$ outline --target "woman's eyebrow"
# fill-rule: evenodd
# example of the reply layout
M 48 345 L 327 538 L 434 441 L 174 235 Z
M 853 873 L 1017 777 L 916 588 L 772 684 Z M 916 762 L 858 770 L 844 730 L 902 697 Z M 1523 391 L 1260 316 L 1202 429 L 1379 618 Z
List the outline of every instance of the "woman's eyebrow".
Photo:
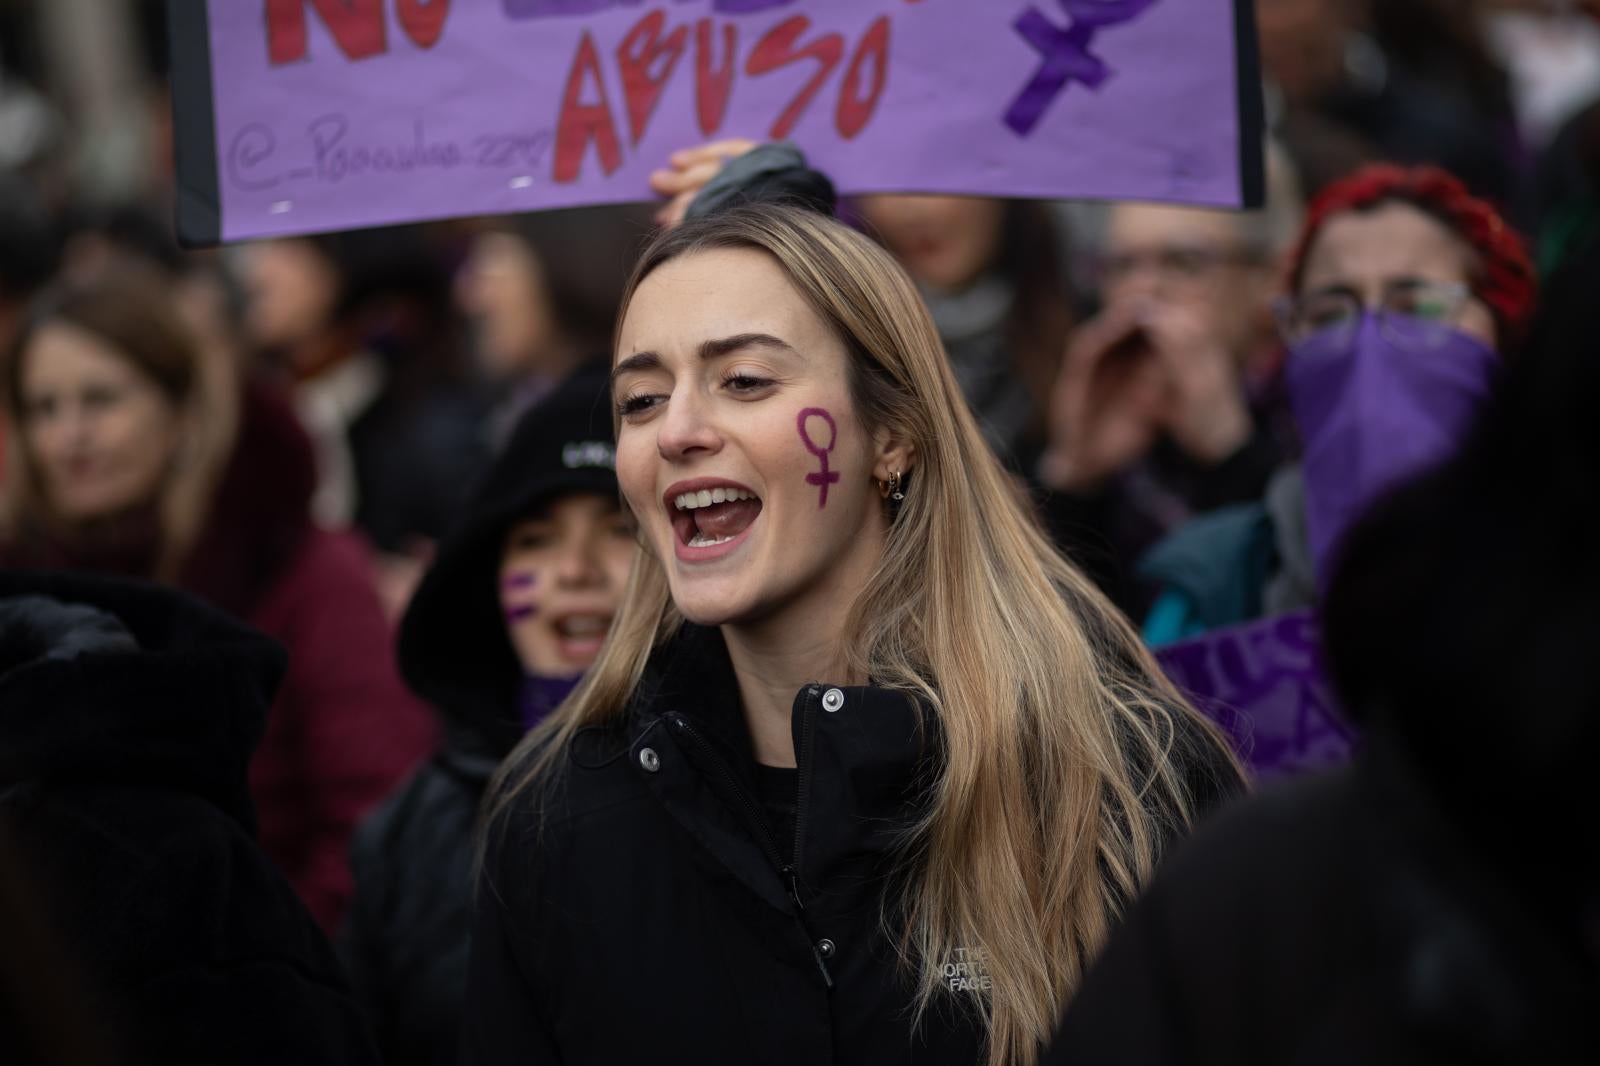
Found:
M 719 339 L 707 340 L 700 345 L 699 352 L 702 359 L 709 359 L 719 357 L 750 347 L 763 347 L 798 354 L 793 347 L 781 339 L 772 335 L 763 333 L 743 333 Z
M 761 347 L 798 355 L 797 350 L 780 338 L 766 333 L 742 333 L 723 338 L 706 340 L 699 346 L 698 353 L 701 359 L 708 360 L 724 356 L 750 347 Z M 610 374 L 613 383 L 626 373 L 660 369 L 663 365 L 663 361 L 657 352 L 643 350 L 619 361 Z
M 1362 294 L 1357 288 L 1347 283 L 1340 282 L 1320 286 L 1306 290 L 1305 297 L 1316 297 L 1330 295 L 1351 295 L 1359 298 Z
M 623 375 L 630 372 L 642 371 L 656 369 L 662 366 L 662 360 L 657 353 L 647 351 L 634 354 L 619 361 L 611 372 L 610 377 L 613 384 Z

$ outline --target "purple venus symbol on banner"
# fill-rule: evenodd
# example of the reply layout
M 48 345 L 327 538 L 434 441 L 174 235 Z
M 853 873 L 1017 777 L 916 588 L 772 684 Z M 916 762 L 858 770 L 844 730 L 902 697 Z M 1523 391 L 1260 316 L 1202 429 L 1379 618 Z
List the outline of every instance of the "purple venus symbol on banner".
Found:
M 840 482 L 840 473 L 829 470 L 828 457 L 837 442 L 837 430 L 835 421 L 826 410 L 819 408 L 807 408 L 800 411 L 797 420 L 798 431 L 807 450 L 818 458 L 821 470 L 806 475 L 806 483 L 820 487 L 819 509 L 825 507 L 829 484 Z M 830 428 L 830 437 L 826 446 L 819 446 L 808 433 L 807 421 L 814 417 L 822 419 Z
M 1089 51 L 1098 30 L 1135 20 L 1159 0 L 1056 0 L 1071 22 L 1064 29 L 1051 22 L 1037 7 L 1030 8 L 1017 19 L 1013 28 L 1043 57 L 1043 61 L 1028 84 L 1013 101 L 1004 118 L 1004 123 L 1021 136 L 1029 136 L 1054 101 L 1073 80 L 1097 90 L 1112 74 L 1111 68 Z

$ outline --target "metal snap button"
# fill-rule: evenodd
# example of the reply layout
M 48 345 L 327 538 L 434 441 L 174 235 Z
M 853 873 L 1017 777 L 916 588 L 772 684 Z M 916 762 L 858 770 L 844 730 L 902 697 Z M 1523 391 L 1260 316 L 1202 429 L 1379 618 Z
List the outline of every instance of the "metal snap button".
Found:
M 646 772 L 653 773 L 658 772 L 660 768 L 660 758 L 654 749 L 646 747 L 640 750 L 639 757 L 639 763 Z
M 836 948 L 834 942 L 829 939 L 821 939 L 816 946 L 818 954 L 824 959 L 830 959 L 836 954 Z
M 822 698 L 822 707 L 830 713 L 839 711 L 844 706 L 844 693 L 837 687 L 826 690 Z

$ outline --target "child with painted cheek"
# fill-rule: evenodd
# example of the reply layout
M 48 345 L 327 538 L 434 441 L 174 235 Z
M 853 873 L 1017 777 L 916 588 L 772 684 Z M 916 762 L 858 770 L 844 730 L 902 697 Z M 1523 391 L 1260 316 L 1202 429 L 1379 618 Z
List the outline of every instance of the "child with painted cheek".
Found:
M 599 654 L 632 565 L 636 541 L 615 495 L 576 493 L 550 501 L 510 528 L 502 550 L 499 577 L 499 597 L 507 635 L 525 674 L 518 707 L 525 726 L 530 727 L 561 703 Z

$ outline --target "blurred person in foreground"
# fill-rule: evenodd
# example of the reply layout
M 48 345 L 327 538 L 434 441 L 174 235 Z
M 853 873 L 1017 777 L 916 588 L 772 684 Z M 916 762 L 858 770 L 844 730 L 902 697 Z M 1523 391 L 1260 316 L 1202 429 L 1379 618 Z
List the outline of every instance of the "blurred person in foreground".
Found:
M 366 549 L 353 537 L 319 530 L 309 516 L 315 478 L 310 445 L 281 398 L 257 381 L 242 382 L 231 359 L 198 347 L 177 316 L 169 291 L 148 276 L 108 270 L 40 298 L 5 356 L 1 381 L 13 442 L 0 510 L 0 564 L 11 569 L 88 571 L 157 579 L 184 587 L 280 641 L 290 650 L 289 668 L 249 773 L 265 850 L 283 869 L 324 928 L 334 929 L 351 888 L 345 850 L 352 827 L 433 745 L 432 723 L 400 683 L 390 648 L 390 632 L 370 579 Z
M 1597 623 L 1600 429 L 1591 412 L 1600 381 L 1593 339 L 1600 334 L 1600 246 L 1593 246 L 1550 283 L 1534 334 L 1469 443 L 1453 462 L 1392 495 L 1352 532 L 1327 597 L 1324 616 L 1328 662 L 1345 704 L 1369 734 L 1355 765 L 1232 809 L 1174 855 L 1088 977 L 1046 1062 L 1247 1065 L 1255 1063 L 1594 1063 L 1600 1056 L 1600 868 L 1592 762 L 1600 737 L 1600 627 Z
M 379 1061 L 354 996 L 326 939 L 289 884 L 258 847 L 246 768 L 284 669 L 283 651 L 268 639 L 189 598 L 156 586 L 84 575 L 33 575 L 0 572 L 0 820 L 5 831 L 4 922 L 32 918 L 0 951 L 0 1034 L 8 1063 L 40 1062 L 54 1048 L 56 1066 L 295 1063 L 368 1066 Z M 37 968 L 24 976 L 11 967 L 29 960 Z M 8 1018 L 14 1004 L 26 1018 Z
M 1370 504 L 1401 479 L 1453 454 L 1499 379 L 1505 353 L 1514 351 L 1529 321 L 1535 297 L 1534 273 L 1522 241 L 1496 210 L 1442 170 L 1375 165 L 1331 186 L 1315 201 L 1291 261 L 1281 323 L 1290 351 L 1283 369 L 1284 386 L 1300 438 L 1301 459 L 1278 472 L 1260 502 L 1222 510 L 1196 519 L 1152 550 L 1140 565 L 1141 575 L 1163 589 L 1145 623 L 1146 640 L 1158 644 L 1266 616 L 1310 607 L 1330 575 L 1344 533 Z
M 1198 513 L 1259 498 L 1284 453 L 1280 398 L 1271 390 L 1281 351 L 1273 326 L 1272 304 L 1280 270 L 1303 217 L 1303 206 L 1289 165 L 1276 150 L 1270 150 L 1267 207 L 1240 213 L 1129 202 L 1111 207 L 1100 251 L 1102 311 L 1073 334 L 1051 401 L 1051 437 L 1037 472 L 1051 493 L 1046 506 L 1053 532 L 1090 567 L 1123 608 L 1137 614 L 1149 599 L 1132 575 L 1136 562 L 1149 547 Z
M 439 714 L 446 737 L 443 749 L 359 828 L 351 850 L 357 892 L 340 948 L 390 1066 L 454 1064 L 465 995 L 473 900 L 473 833 L 478 807 L 494 770 L 527 731 L 563 701 L 598 655 L 626 585 L 636 546 L 631 524 L 622 512 L 615 471 L 609 380 L 604 364 L 589 364 L 526 413 L 424 577 L 402 623 L 398 652 L 407 681 Z
M 648 230 L 648 218 L 636 208 L 610 205 L 507 216 L 488 221 L 474 238 L 455 283 L 455 299 L 472 330 L 478 368 L 498 395 L 489 416 L 485 449 L 498 453 L 522 414 L 552 392 L 583 363 L 607 353 L 627 275 Z

